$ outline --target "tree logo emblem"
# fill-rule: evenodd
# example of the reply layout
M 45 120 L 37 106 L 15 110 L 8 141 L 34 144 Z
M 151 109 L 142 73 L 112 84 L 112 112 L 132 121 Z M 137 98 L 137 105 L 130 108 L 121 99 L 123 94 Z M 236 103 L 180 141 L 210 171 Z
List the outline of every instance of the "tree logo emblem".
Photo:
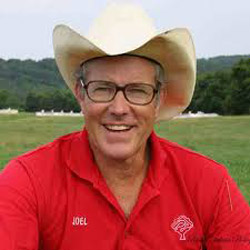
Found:
M 193 223 L 189 218 L 184 215 L 180 215 L 178 218 L 174 219 L 174 220 L 171 225 L 171 228 L 180 235 L 180 240 L 186 240 L 186 233 L 192 229 L 194 225 L 193 224 Z

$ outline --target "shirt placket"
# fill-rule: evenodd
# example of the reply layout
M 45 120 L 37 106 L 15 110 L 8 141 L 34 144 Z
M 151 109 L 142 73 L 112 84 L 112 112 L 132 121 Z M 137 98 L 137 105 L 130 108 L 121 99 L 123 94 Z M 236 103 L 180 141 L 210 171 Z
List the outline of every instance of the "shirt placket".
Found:
M 121 237 L 118 241 L 119 243 L 118 250 L 131 250 L 135 249 L 135 250 L 139 249 L 136 244 L 136 233 L 133 229 L 133 224 L 136 219 L 140 216 L 140 212 L 144 209 L 146 209 L 146 207 L 153 199 L 159 197 L 160 193 L 159 189 L 155 187 L 150 183 L 146 180 L 142 187 L 142 189 L 138 198 L 137 202 L 130 215 L 129 218 L 126 218 L 125 215 L 118 202 L 108 187 L 106 183 L 100 175 L 96 178 L 93 184 L 93 187 L 98 190 L 101 194 L 113 207 L 117 212 L 124 223 L 124 228 Z
M 137 202 L 128 219 L 126 222 L 126 225 L 124 229 L 123 236 L 120 242 L 119 249 L 120 250 L 134 250 L 141 249 L 135 244 L 141 239 L 137 239 L 137 233 L 133 228 L 133 224 L 138 217 L 139 217 L 142 210 L 146 208 L 149 203 L 160 195 L 160 191 L 156 188 L 151 186 L 150 184 L 146 182 L 143 186 L 139 197 Z

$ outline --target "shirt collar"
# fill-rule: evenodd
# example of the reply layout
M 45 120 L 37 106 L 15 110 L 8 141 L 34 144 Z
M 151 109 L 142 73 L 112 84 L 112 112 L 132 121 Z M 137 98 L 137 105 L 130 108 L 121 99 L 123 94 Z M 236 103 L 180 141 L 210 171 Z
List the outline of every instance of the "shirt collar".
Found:
M 67 154 L 67 165 L 75 174 L 81 178 L 94 183 L 98 182 L 100 178 L 101 174 L 94 160 L 93 154 L 90 147 L 88 138 L 88 134 L 86 129 L 76 135 L 70 143 Z M 146 180 L 149 184 L 156 188 L 160 188 L 161 184 L 166 177 L 168 172 L 168 167 L 167 169 L 165 164 L 166 158 L 166 154 L 161 144 L 160 139 L 153 130 L 151 134 L 149 139 L 151 156 L 150 157 L 149 168 Z
M 93 183 L 95 183 L 98 178 L 100 175 L 99 170 L 94 160 L 93 154 L 90 147 L 89 143 L 87 130 L 84 128 L 81 132 L 77 134 L 77 136 L 73 138 L 68 149 L 67 162 L 68 167 L 78 176 L 83 179 L 84 179 Z
M 166 153 L 161 144 L 161 139 L 155 134 L 154 130 L 151 134 L 149 139 L 150 143 L 150 148 L 151 154 L 150 158 L 149 167 L 147 178 L 150 184 L 154 187 L 158 189 L 159 189 L 162 183 L 167 176 L 169 172 L 168 166 L 166 164 L 167 157 Z

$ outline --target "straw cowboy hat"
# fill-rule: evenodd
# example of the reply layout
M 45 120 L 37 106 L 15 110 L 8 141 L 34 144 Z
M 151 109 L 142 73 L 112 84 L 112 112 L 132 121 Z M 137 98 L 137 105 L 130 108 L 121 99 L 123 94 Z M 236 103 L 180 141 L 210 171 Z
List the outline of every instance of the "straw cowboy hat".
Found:
M 74 93 L 74 88 L 77 79 L 75 73 L 82 63 L 90 59 L 106 56 L 112 56 L 126 54 L 145 57 L 158 62 L 164 70 L 165 74 L 164 97 L 160 107 L 160 111 L 157 120 L 168 120 L 181 113 L 190 103 L 194 90 L 196 75 L 196 61 L 194 48 L 191 36 L 187 29 L 183 28 L 178 28 L 158 34 L 153 25 L 152 21 L 139 6 L 128 4 L 112 4 L 107 7 L 95 21 L 90 30 L 89 34 L 86 37 L 81 35 L 65 25 L 57 25 L 54 30 L 53 35 L 53 42 L 55 59 L 61 74 L 67 84 Z

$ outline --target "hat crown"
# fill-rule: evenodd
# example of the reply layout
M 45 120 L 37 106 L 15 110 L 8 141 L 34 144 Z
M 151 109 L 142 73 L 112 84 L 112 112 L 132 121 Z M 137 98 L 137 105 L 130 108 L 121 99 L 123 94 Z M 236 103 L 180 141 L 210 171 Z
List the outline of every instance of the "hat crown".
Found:
M 101 49 L 112 55 L 124 53 L 135 49 L 143 44 L 149 40 L 156 35 L 156 30 L 153 24 L 153 21 L 139 5 L 131 4 L 112 3 L 108 5 L 104 11 L 101 14 L 94 22 L 90 28 L 89 32 L 87 36 L 89 39 Z

